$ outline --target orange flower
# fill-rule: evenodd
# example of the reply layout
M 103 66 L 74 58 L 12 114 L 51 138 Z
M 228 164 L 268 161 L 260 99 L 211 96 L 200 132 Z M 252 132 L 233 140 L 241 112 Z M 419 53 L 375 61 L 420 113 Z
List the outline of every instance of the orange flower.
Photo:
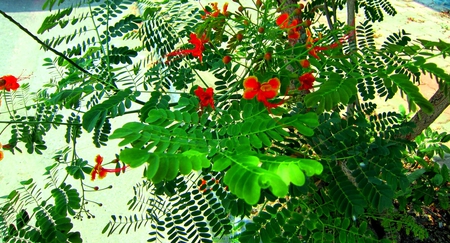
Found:
M 214 109 L 213 88 L 210 87 L 206 89 L 206 92 L 203 88 L 199 87 L 194 91 L 195 95 L 200 99 L 201 110 L 202 109 L 208 106 L 211 106 L 212 109 Z
M 107 169 L 102 166 L 103 158 L 102 156 L 98 155 L 97 155 L 95 159 L 96 164 L 91 172 L 91 180 L 95 180 L 95 179 L 98 174 L 99 179 L 104 179 L 102 178 L 106 177 L 107 173 L 111 173 L 124 172 L 127 166 L 125 166 L 121 168 L 111 169 Z
M 306 72 L 308 73 L 304 73 L 301 77 L 300 75 L 299 80 L 301 84 L 301 87 L 300 85 L 299 90 L 308 90 L 313 88 L 313 82 L 315 81 L 315 77 L 313 76 L 312 72 Z
M 21 86 L 18 84 L 18 80 L 15 76 L 9 75 L 5 75 L 7 76 L 0 77 L 0 90 L 2 90 L 6 89 L 7 91 L 16 90 Z
M 213 7 L 213 11 L 212 13 L 207 10 L 206 9 L 202 7 L 205 13 L 206 14 L 201 16 L 202 19 L 206 19 L 209 16 L 214 17 L 214 18 L 219 16 L 221 12 L 220 11 L 218 7 L 218 3 L 217 2 L 213 2 L 212 4 L 211 2 L 212 9 Z M 224 16 L 228 16 L 227 15 L 228 2 L 226 2 L 225 4 L 224 2 L 222 13 Z
M 189 42 L 194 45 L 194 49 L 181 50 L 177 50 L 167 54 L 167 57 L 192 54 L 192 56 L 199 58 L 200 62 L 202 62 L 202 54 L 205 49 L 204 44 L 208 42 L 209 41 L 205 34 L 204 34 L 199 38 L 196 33 L 191 33 Z
M 297 19 L 294 19 L 289 25 L 289 14 L 287 13 L 283 13 L 277 18 L 276 23 L 281 29 L 287 29 L 288 31 L 288 39 L 295 40 L 299 39 L 300 38 L 300 34 L 299 29 L 300 31 L 300 26 L 296 26 L 300 23 L 299 22 Z
M 315 42 L 317 42 L 321 37 L 313 39 L 311 36 L 311 33 L 309 29 L 306 29 L 306 33 L 307 37 L 306 42 L 306 48 L 309 49 L 309 54 L 317 59 L 320 59 L 318 55 L 317 54 L 318 51 L 327 50 L 339 47 L 340 44 L 342 44 L 342 42 L 348 38 L 348 35 L 344 36 L 344 37 L 339 39 L 339 41 L 328 46 L 313 46 Z
M 258 101 L 263 103 L 266 107 L 271 108 L 277 107 L 283 103 L 272 104 L 274 103 L 268 103 L 268 99 L 272 99 L 276 97 L 279 91 L 281 84 L 279 78 L 272 78 L 267 82 L 263 83 L 259 83 L 258 78 L 254 76 L 250 76 L 245 79 L 243 83 L 244 91 L 243 98 L 248 100 L 252 99 L 256 96 Z

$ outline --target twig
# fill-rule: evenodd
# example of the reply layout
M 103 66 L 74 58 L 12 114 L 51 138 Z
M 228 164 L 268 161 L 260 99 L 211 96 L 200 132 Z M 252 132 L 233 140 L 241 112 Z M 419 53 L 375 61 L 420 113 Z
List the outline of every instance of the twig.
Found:
M 1 14 L 7 19 L 14 24 L 32 38 L 41 45 L 54 53 L 58 56 L 62 58 L 87 75 L 92 76 L 92 74 L 88 71 L 77 64 L 69 58 L 67 57 L 62 53 L 51 47 L 42 41 L 36 36 L 6 13 L 4 11 L 0 10 L 0 14 Z

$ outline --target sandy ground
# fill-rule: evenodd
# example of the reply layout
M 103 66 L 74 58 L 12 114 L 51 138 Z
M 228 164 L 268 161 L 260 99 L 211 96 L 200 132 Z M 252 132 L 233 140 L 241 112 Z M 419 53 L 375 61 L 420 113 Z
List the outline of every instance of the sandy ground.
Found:
M 126 213 L 127 206 L 126 202 L 133 196 L 132 186 L 141 180 L 142 170 L 137 169 L 129 171 L 124 175 L 117 178 L 111 174 L 101 181 L 90 182 L 86 180 L 87 185 L 103 187 L 114 185 L 113 189 L 88 194 L 90 200 L 100 202 L 105 206 L 99 207 L 91 203 L 89 208 L 96 215 L 95 219 L 79 221 L 74 221 L 75 229 L 81 231 L 84 241 L 89 243 L 102 242 L 131 242 L 145 242 L 148 237 L 146 228 L 129 235 L 115 235 L 108 238 L 101 234 L 101 230 L 109 220 L 111 214 Z M 19 75 L 31 75 L 30 79 L 24 81 L 31 83 L 31 90 L 36 91 L 50 79 L 49 71 L 42 66 L 44 57 L 52 57 L 52 54 L 39 49 L 39 45 L 4 18 L 0 18 L 0 54 L 1 58 L 0 67 L 0 75 L 10 74 Z M 399 13 L 395 17 L 385 16 L 386 21 L 379 23 L 374 23 L 377 44 L 381 44 L 390 33 L 403 29 L 412 34 L 412 39 L 419 38 L 434 40 L 441 39 L 445 41 L 450 40 L 450 17 L 411 0 L 393 0 L 392 3 Z M 64 142 L 50 139 L 51 135 L 48 139 L 48 150 L 42 155 L 14 154 L 5 152 L 5 159 L 0 162 L 0 196 L 7 194 L 12 190 L 20 186 L 19 182 L 31 178 L 35 178 L 41 186 L 45 183 L 43 175 L 45 167 L 52 164 L 54 152 L 65 148 Z M 0 8 L 12 16 L 35 34 L 47 13 L 40 10 L 44 0 L 24 0 L 18 1 L 0 0 Z M 85 158 L 92 158 L 91 163 L 93 163 L 95 155 L 100 154 L 104 156 L 106 161 L 110 161 L 119 150 L 114 144 L 106 148 L 97 149 L 91 144 L 89 136 L 80 140 L 78 152 Z M 450 110 L 449 109 L 432 125 L 436 130 L 450 132 Z M 430 97 L 437 88 L 436 82 L 428 78 L 423 78 L 420 88 L 426 96 Z M 399 97 L 388 102 L 380 101 L 385 110 L 397 110 L 399 105 L 403 100 Z M 450 72 L 450 60 L 435 59 L 436 63 L 441 67 Z M 0 120 L 6 120 L 8 117 L 0 106 Z M 7 143 L 8 134 L 1 134 L 0 140 L 3 144 Z M 364 21 L 364 16 L 360 13 L 357 17 L 357 21 Z M 62 131 L 53 131 L 54 137 L 58 138 L 57 134 Z M 1 130 L 4 125 L 0 125 Z

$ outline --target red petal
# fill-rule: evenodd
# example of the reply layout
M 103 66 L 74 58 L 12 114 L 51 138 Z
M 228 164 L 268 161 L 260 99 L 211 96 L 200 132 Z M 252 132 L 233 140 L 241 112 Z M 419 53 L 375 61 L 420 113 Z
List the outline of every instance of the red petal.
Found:
M 260 86 L 260 83 L 258 82 L 258 78 L 254 76 L 249 76 L 244 80 L 243 85 L 245 90 L 250 89 L 255 90 L 259 90 Z
M 243 98 L 246 99 L 251 100 L 249 99 L 253 99 L 256 95 L 257 93 L 258 95 L 259 90 L 247 89 L 245 90 L 244 91 Z
M 95 159 L 95 161 L 97 164 L 101 164 L 103 161 L 103 157 L 99 155 L 97 155 Z
M 204 89 L 199 86 L 194 92 L 196 96 L 200 98 L 201 100 L 204 95 L 205 94 Z
M 291 31 L 293 32 L 289 32 L 288 39 L 296 40 L 300 38 L 300 33 L 297 31 Z
M 281 84 L 279 79 L 277 78 L 273 78 L 271 79 L 266 83 L 270 84 L 270 86 L 274 89 L 278 90 L 280 88 Z
M 107 170 L 106 170 L 102 168 L 101 168 L 98 174 L 99 174 L 99 179 L 101 179 L 105 178 L 107 174 Z
M 206 89 L 206 94 L 211 97 L 213 96 L 213 88 L 210 87 Z
M 223 6 L 223 15 L 227 15 L 228 3 L 227 1 Z
M 268 99 L 272 99 L 277 96 L 278 92 L 278 90 L 270 90 L 266 91 L 261 91 L 258 95 L 258 100 L 261 101 Z
M 288 23 L 289 15 L 288 13 L 284 13 L 282 14 L 277 18 L 276 23 L 279 27 L 283 29 L 288 27 Z

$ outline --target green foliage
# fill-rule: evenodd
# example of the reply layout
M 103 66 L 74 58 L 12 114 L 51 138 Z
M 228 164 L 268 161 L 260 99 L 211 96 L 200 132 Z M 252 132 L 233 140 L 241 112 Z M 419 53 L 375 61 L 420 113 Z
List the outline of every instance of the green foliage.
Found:
M 37 33 L 58 33 L 43 43 L 46 50 L 69 45 L 57 58 L 44 60 L 44 64 L 55 77 L 38 92 L 30 107 L 29 86 L 23 84 L 17 92 L 2 92 L 10 117 L 11 137 L 8 145 L 14 153 L 23 144 L 29 153 L 41 154 L 47 148 L 45 138 L 51 129 L 65 127 L 64 137 L 67 147 L 55 153 L 56 164 L 46 168 L 47 183 L 42 191 L 32 180 L 21 183 L 24 187 L 7 195 L 0 209 L 0 240 L 8 242 L 81 242 L 81 234 L 73 231 L 72 219 L 93 216 L 86 208 L 85 192 L 101 190 L 86 183 L 86 174 L 115 172 L 120 175 L 127 167 L 136 168 L 143 166 L 143 181 L 134 185 L 134 196 L 128 204 L 131 215 L 125 216 L 119 211 L 102 230 L 103 234 L 128 233 L 145 227 L 149 232 L 149 242 L 211 242 L 221 238 L 249 242 L 360 242 L 394 241 L 401 229 L 423 240 L 428 234 L 407 214 L 409 206 L 420 212 L 423 207 L 437 202 L 443 208 L 449 208 L 448 190 L 449 170 L 429 160 L 436 154 L 442 156 L 450 151 L 445 144 L 450 136 L 429 131 L 412 141 L 403 140 L 414 128 L 405 115 L 394 112 L 377 113 L 377 106 L 369 101 L 379 97 L 389 101 L 398 93 L 406 95 L 413 112 L 417 104 L 424 112 L 433 113 L 433 105 L 423 97 L 416 85 L 423 74 L 432 75 L 445 91 L 450 75 L 428 60 L 437 55 L 448 56 L 450 48 L 448 43 L 420 40 L 415 44 L 404 30 L 389 35 L 381 47 L 375 44 L 372 22 L 383 20 L 383 14 L 395 15 L 396 11 L 387 0 L 358 1 L 358 7 L 363 9 L 368 20 L 356 26 L 357 43 L 351 41 L 354 31 L 334 20 L 334 26 L 310 28 L 311 36 L 290 37 L 292 31 L 275 22 L 280 14 L 273 14 L 275 8 L 290 12 L 290 7 L 275 1 L 265 1 L 265 5 L 232 13 L 196 5 L 197 1 L 138 1 L 141 17 L 126 13 L 130 2 L 118 0 L 91 1 L 79 0 L 71 6 L 50 13 Z M 94 147 L 110 146 L 110 139 L 119 139 L 120 150 L 114 159 L 116 170 L 103 168 L 109 164 L 85 159 L 76 151 L 82 133 L 90 134 Z M 298 17 L 305 23 L 326 8 L 323 0 L 309 1 Z M 303 90 L 300 76 L 310 72 L 314 77 L 313 88 Z M 244 86 L 243 81 L 250 76 L 256 76 L 260 82 L 252 87 Z M 47 0 L 43 9 L 52 9 L 65 1 Z M 197 88 L 203 89 L 215 84 L 213 94 L 199 94 Z M 343 107 L 360 100 L 352 111 L 346 114 Z M 338 0 L 328 10 L 342 8 L 346 1 Z M 265 82 L 276 77 L 280 82 L 279 90 L 270 83 Z M 386 235 L 378 235 L 373 227 L 378 223 Z M 65 36 L 57 32 L 69 27 L 75 29 Z M 190 38 L 190 34 L 206 39 L 201 44 Z M 312 66 L 300 65 L 298 60 L 308 60 Z M 69 179 L 80 183 L 81 189 L 70 184 Z M 255 98 L 249 99 L 246 93 L 256 91 Z M 231 57 L 229 63 L 222 61 L 225 56 Z M 51 196 L 46 199 L 42 196 L 45 191 Z M 87 5 L 83 12 L 77 7 Z M 133 47 L 132 40 L 141 43 Z M 125 46 L 116 41 L 127 41 Z
M 186 242 L 191 241 L 200 242 L 212 242 L 213 236 L 217 236 L 229 234 L 231 229 L 231 222 L 227 217 L 224 202 L 234 201 L 233 196 L 227 192 L 217 184 L 221 177 L 214 178 L 209 175 L 204 176 L 202 180 L 209 182 L 196 188 L 194 179 L 200 179 L 192 173 L 185 177 L 179 177 L 173 181 L 167 184 L 156 184 L 146 181 L 137 184 L 134 188 L 135 196 L 128 203 L 130 209 L 138 209 L 142 214 L 126 217 L 112 215 L 112 220 L 103 228 L 103 233 L 110 235 L 117 231 L 119 232 L 128 232 L 139 228 L 148 224 L 151 230 L 149 234 L 150 235 L 149 242 L 159 241 L 176 242 Z M 162 197 L 164 194 L 170 196 L 166 200 Z M 145 209 L 148 207 L 152 209 Z
M 2 240 L 6 242 L 71 242 L 75 243 L 82 242 L 81 233 L 72 231 L 73 225 L 70 218 L 67 217 L 67 213 L 74 214 L 73 209 L 80 209 L 80 199 L 76 190 L 69 185 L 63 185 L 59 188 L 52 189 L 52 196 L 55 200 L 55 205 L 47 204 L 45 200 L 42 200 L 41 194 L 42 192 L 31 179 L 20 183 L 24 186 L 21 189 L 12 191 L 8 196 L 4 197 L 4 202 L 2 202 L 0 212 L 0 225 Z M 27 207 L 33 206 L 33 213 L 29 215 Z

